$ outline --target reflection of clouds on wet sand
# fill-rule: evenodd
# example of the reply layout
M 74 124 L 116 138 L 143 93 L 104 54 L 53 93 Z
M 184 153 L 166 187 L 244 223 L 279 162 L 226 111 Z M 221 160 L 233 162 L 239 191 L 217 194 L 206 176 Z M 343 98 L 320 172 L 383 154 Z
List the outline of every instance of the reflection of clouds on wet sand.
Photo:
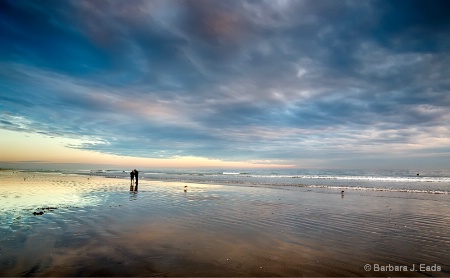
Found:
M 26 208 L 44 206 L 67 206 L 74 205 L 83 206 L 98 203 L 96 196 L 90 196 L 83 193 L 89 193 L 95 190 L 104 190 L 104 178 L 69 175 L 63 175 L 55 173 L 38 173 L 5 171 L 1 173 L 2 183 L 0 187 L 0 197 L 2 201 L 0 204 L 0 210 L 7 210 L 21 208 Z
M 245 187 L 188 183 L 188 191 L 184 192 L 185 183 L 160 182 L 141 180 L 138 192 L 130 192 L 128 179 L 123 180 L 95 177 L 36 174 L 34 178 L 40 186 L 21 185 L 30 190 L 34 188 L 52 188 L 58 180 L 56 199 L 60 208 L 36 217 L 24 209 L 50 199 L 39 199 L 33 204 L 22 202 L 23 209 L 15 214 L 3 214 L 0 241 L 0 276 L 241 276 L 362 276 L 367 274 L 362 268 L 367 263 L 409 264 L 414 263 L 439 264 L 445 269 L 450 269 L 447 250 L 450 245 L 448 208 L 449 200 L 444 198 L 430 200 L 419 196 L 412 199 L 408 194 L 349 191 L 343 200 L 340 193 L 322 189 Z M 76 196 L 85 201 L 84 205 L 63 202 L 71 198 L 63 194 Z M 3 194 L 16 184 L 8 182 L 6 187 L 2 184 Z M 410 276 L 418 273 L 406 273 Z

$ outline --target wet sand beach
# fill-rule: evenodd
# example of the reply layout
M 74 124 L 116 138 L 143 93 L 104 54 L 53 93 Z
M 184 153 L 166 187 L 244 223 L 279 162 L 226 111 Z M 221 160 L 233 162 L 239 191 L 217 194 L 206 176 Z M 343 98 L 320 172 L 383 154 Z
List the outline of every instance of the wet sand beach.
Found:
M 139 180 L 139 192 L 129 192 L 129 180 L 85 175 L 0 171 L 0 276 L 225 276 L 314 276 L 318 277 L 333 276 L 450 276 L 450 196 L 435 194 L 346 190 L 343 196 L 339 190 L 298 187 L 243 186 Z

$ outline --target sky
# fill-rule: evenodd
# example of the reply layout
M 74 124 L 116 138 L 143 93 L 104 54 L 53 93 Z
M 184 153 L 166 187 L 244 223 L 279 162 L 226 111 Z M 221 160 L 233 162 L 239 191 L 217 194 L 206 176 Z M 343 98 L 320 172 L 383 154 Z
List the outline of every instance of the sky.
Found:
M 82 167 L 105 165 L 148 168 L 155 167 L 224 167 L 233 168 L 274 167 L 321 168 L 448 168 L 450 158 L 450 1 L 424 0 L 397 1 L 283 0 L 227 0 L 130 0 L 62 1 L 0 0 L 0 166 L 75 165 Z

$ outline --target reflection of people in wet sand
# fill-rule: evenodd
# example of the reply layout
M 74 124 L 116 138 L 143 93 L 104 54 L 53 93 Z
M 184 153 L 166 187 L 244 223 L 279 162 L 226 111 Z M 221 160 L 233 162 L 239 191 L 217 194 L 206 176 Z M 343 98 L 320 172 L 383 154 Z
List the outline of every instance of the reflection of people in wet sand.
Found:
M 132 171 L 134 172 L 135 180 L 135 191 L 139 190 L 138 189 L 138 176 L 139 172 L 135 169 Z

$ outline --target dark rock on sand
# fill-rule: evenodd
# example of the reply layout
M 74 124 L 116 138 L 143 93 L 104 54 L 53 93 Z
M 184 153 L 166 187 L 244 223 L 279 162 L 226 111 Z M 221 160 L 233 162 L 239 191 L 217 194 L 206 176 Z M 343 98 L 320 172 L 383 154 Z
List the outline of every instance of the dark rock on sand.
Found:
M 40 209 L 43 210 L 47 210 L 52 211 L 59 208 L 55 207 L 44 207 Z

